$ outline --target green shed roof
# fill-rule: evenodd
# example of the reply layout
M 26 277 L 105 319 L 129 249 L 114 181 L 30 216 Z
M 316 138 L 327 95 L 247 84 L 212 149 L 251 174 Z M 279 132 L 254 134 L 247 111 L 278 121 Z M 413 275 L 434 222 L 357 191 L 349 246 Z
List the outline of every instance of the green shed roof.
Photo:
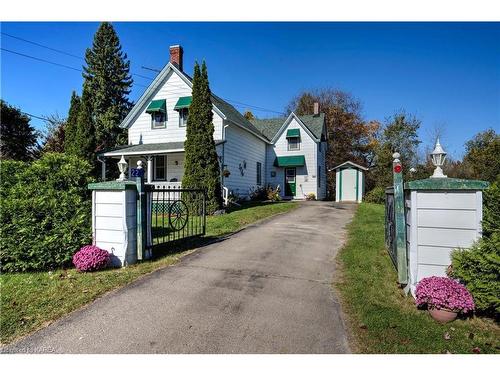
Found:
M 300 129 L 296 128 L 297 129 L 288 129 L 287 132 L 286 136 L 287 138 L 291 138 L 300 137 Z
M 191 104 L 192 100 L 192 96 L 188 96 L 184 97 L 180 97 L 177 102 L 173 109 L 177 109 L 188 108 Z
M 146 110 L 147 113 L 161 112 L 165 113 L 166 111 L 166 100 L 164 99 L 161 99 L 157 100 L 153 100 L 149 105 Z
M 274 166 L 279 167 L 292 167 L 303 166 L 305 163 L 305 159 L 304 155 L 297 155 L 295 156 L 285 156 L 277 157 L 274 163 Z

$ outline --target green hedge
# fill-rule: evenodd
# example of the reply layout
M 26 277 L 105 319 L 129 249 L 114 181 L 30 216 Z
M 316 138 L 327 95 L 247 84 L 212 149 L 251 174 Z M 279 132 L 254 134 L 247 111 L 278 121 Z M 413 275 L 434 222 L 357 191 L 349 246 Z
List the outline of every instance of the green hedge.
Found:
M 385 201 L 385 189 L 381 187 L 375 187 L 375 188 L 368 192 L 363 199 L 365 202 L 370 203 L 383 204 Z
M 38 160 L 31 163 L 5 160 L 1 162 L 0 189 L 1 193 L 0 198 L 1 209 L 0 230 L 1 245 L 0 252 L 0 270 L 10 272 L 19 271 L 46 270 L 70 265 L 72 256 L 80 246 L 91 243 L 91 202 L 87 185 L 90 181 L 91 166 L 86 162 L 75 157 L 62 154 L 48 153 Z
M 484 193 L 483 198 L 483 236 L 470 250 L 455 250 L 452 254 L 452 269 L 450 276 L 455 277 L 464 282 L 474 298 L 477 310 L 481 313 L 495 316 L 497 319 L 500 315 L 500 187 L 498 181 L 489 187 Z

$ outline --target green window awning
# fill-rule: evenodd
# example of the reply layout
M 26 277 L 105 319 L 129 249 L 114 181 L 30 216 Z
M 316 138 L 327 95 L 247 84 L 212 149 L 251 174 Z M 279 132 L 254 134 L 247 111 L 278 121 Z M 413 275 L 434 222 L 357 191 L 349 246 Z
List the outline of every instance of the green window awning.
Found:
M 189 105 L 190 107 L 192 101 L 192 97 L 190 96 L 186 96 L 188 97 L 180 97 L 174 107 L 175 111 L 176 110 L 184 108 L 189 108 Z
M 147 113 L 151 113 L 160 112 L 166 113 L 166 101 L 165 99 L 162 99 L 158 100 L 153 100 L 149 105 L 146 110 Z
M 287 131 L 286 138 L 291 138 L 300 137 L 300 129 L 288 129 Z
M 293 167 L 304 166 L 305 162 L 305 158 L 304 155 L 298 155 L 296 156 L 286 156 L 278 157 L 275 159 L 274 166 L 279 167 Z

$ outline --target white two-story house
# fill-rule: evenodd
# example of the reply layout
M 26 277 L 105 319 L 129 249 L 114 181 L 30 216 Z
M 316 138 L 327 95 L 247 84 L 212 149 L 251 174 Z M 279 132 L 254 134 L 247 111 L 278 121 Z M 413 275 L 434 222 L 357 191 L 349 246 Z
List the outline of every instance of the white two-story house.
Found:
M 249 121 L 231 105 L 219 97 L 212 94 L 214 137 L 221 170 L 221 183 L 226 190 L 242 197 L 247 197 L 250 191 L 260 186 L 280 186 L 280 191 L 283 198 L 303 199 L 312 192 L 319 199 L 326 198 L 326 181 L 325 158 L 327 137 L 324 117 L 315 105 L 315 115 L 299 116 L 292 113 L 286 118 Z M 128 130 L 128 145 L 104 152 L 99 155 L 99 160 L 103 163 L 102 178 L 105 179 L 106 165 L 112 159 L 119 160 L 123 155 L 132 169 L 139 159 L 145 166 L 146 183 L 158 185 L 181 186 L 184 168 L 184 144 L 192 90 L 192 80 L 183 70 L 183 53 L 182 46 L 170 46 L 170 61 L 161 71 L 140 98 L 120 125 Z

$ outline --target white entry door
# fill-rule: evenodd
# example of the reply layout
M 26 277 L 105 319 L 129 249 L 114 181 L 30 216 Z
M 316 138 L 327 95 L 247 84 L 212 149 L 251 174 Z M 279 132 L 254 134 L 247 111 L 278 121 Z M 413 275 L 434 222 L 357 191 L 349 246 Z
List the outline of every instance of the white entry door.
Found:
M 356 201 L 356 169 L 345 169 L 341 171 L 342 175 L 342 182 L 341 201 Z

